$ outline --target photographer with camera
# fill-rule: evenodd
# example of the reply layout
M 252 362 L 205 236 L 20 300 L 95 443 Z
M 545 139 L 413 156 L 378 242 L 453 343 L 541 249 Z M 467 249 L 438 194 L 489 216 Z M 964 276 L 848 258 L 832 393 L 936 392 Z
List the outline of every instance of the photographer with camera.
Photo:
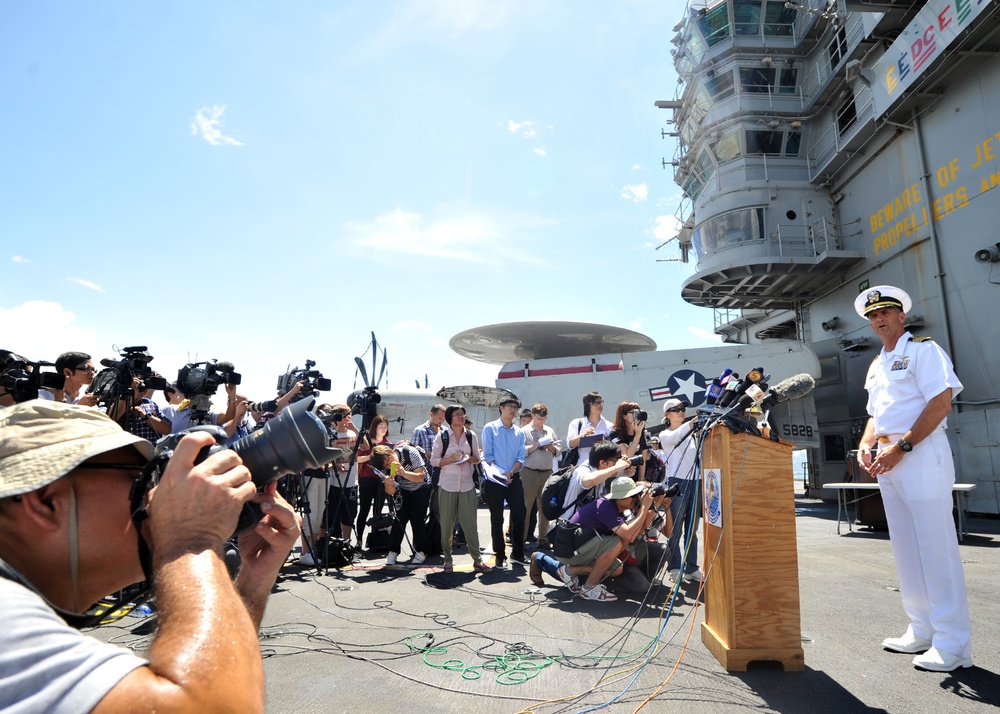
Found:
M 657 509 L 667 499 L 662 485 L 655 493 L 647 484 L 638 484 L 630 478 L 622 476 L 614 479 L 607 497 L 603 497 L 582 506 L 569 521 L 576 529 L 570 529 L 575 554 L 557 557 L 564 567 L 560 569 L 560 576 L 571 590 L 585 599 L 606 602 L 617 600 L 617 596 L 609 591 L 601 582 L 606 577 L 623 576 L 625 569 L 623 558 L 635 557 L 638 563 L 648 560 L 645 536 L 657 515 Z M 584 575 L 588 576 L 582 586 L 579 578 Z
M 128 432 L 154 442 L 161 436 L 171 433 L 172 426 L 171 421 L 164 416 L 159 407 L 151 398 L 155 390 L 151 388 L 142 389 L 146 386 L 139 377 L 133 377 L 133 406 L 126 416 L 125 427 Z M 160 375 L 156 373 L 155 378 L 162 379 Z
M 49 711 L 263 711 L 265 681 L 256 630 L 280 568 L 299 535 L 298 519 L 288 504 L 277 495 L 274 481 L 259 492 L 237 451 L 223 450 L 194 465 L 201 451 L 217 442 L 205 431 L 183 436 L 144 501 L 148 515 L 140 530 L 152 550 L 149 575 L 143 569 L 130 495 L 154 449 L 149 442 L 126 432 L 105 414 L 78 406 L 34 400 L 0 411 L 0 600 L 8 611 L 0 627 L 0 648 L 6 665 L 0 669 L 0 710 Z M 70 627 L 94 623 L 80 614 L 106 595 L 149 577 L 154 583 L 159 616 L 156 636 L 144 656 L 91 638 Z M 232 535 L 246 503 L 257 503 L 265 515 L 239 538 L 244 565 L 234 583 L 221 559 L 222 545 Z
M 698 454 L 698 439 L 693 431 L 695 422 L 685 418 L 687 405 L 679 399 L 671 398 L 664 403 L 664 419 L 668 428 L 660 433 L 660 441 L 666 455 L 667 483 L 671 486 L 677 485 L 680 489 L 680 496 L 671 500 L 670 509 L 673 520 L 677 525 L 677 532 L 668 537 L 669 549 L 668 569 L 671 579 L 675 581 L 682 576 L 687 580 L 703 581 L 704 575 L 698 564 L 698 533 L 702 507 L 702 485 L 697 464 Z M 682 553 L 682 543 L 687 545 Z
M 621 444 L 623 453 L 626 458 L 631 458 L 637 455 L 642 455 L 642 462 L 638 465 L 635 477 L 636 482 L 644 482 L 645 468 L 645 463 L 649 456 L 647 438 L 644 427 L 648 416 L 646 412 L 641 411 L 637 403 L 629 401 L 623 401 L 617 407 L 613 428 L 607 439 L 611 441 Z
M 97 406 L 97 395 L 87 392 L 81 393 L 81 390 L 87 387 L 93 382 L 96 372 L 91 355 L 81 352 L 66 352 L 59 355 L 55 362 L 56 371 L 65 377 L 65 380 L 61 396 L 58 390 L 52 390 L 56 400 L 61 400 L 67 403 L 72 403 L 90 407 Z
M 386 565 L 395 565 L 404 539 L 406 525 L 410 526 L 413 538 L 411 545 L 413 553 L 410 565 L 422 565 L 426 559 L 426 541 L 425 522 L 431 493 L 431 479 L 428 466 L 417 449 L 405 442 L 394 446 L 376 445 L 368 462 L 380 477 L 391 502 L 394 516 Z

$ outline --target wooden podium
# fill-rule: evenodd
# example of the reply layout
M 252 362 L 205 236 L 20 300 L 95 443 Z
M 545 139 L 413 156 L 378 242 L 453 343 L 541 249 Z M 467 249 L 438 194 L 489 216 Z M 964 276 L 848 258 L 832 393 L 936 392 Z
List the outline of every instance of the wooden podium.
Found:
M 702 640 L 711 653 L 728 671 L 746 671 L 749 661 L 780 661 L 785 671 L 803 671 L 804 657 L 801 641 L 797 550 L 791 445 L 745 434 L 734 434 L 724 426 L 718 426 L 705 438 L 702 461 L 702 476 L 706 501 L 704 513 L 705 605 Z

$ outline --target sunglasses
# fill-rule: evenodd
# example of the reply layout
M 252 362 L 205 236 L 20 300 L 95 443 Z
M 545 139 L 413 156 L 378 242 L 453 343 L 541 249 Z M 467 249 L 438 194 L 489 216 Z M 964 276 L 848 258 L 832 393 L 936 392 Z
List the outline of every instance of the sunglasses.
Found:
M 678 413 L 682 413 L 686 411 L 686 407 L 677 407 L 666 410 L 668 412 Z

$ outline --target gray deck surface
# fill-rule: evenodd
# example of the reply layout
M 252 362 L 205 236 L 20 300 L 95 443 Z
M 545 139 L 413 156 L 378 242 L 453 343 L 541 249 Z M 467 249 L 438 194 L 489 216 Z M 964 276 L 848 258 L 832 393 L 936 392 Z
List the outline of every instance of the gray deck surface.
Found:
M 808 498 L 796 495 L 802 633 L 806 671 L 787 673 L 772 663 L 753 665 L 748 673 L 728 673 L 707 651 L 700 637 L 701 610 L 695 608 L 696 583 L 683 583 L 670 609 L 671 589 L 655 586 L 644 603 L 631 599 L 610 603 L 584 602 L 550 580 L 536 593 L 523 569 L 474 576 L 466 551 L 457 552 L 455 574 L 441 573 L 440 560 L 418 569 L 384 569 L 384 558 L 362 558 L 356 568 L 317 577 L 316 571 L 287 566 L 270 600 L 260 642 L 266 665 L 268 712 L 572 712 L 592 710 L 631 712 L 655 694 L 642 711 L 722 712 L 987 712 L 1000 705 L 1000 520 L 972 517 L 969 535 L 961 546 L 973 625 L 973 668 L 947 674 L 918 671 L 910 663 L 912 656 L 886 652 L 879 646 L 882 638 L 903 633 L 905 626 L 887 532 L 863 529 L 836 535 L 836 505 Z M 101 638 L 144 649 L 150 638 L 134 632 L 143 621 L 130 617 L 96 631 Z M 480 510 L 481 543 L 488 544 L 488 512 Z

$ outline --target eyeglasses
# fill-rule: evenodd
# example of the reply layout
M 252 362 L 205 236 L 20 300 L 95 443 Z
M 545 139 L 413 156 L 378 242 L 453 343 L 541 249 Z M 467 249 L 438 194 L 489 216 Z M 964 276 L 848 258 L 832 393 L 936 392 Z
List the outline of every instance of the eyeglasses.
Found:
M 90 373 L 96 373 L 96 368 L 92 365 L 84 365 L 73 368 L 74 371 L 84 371 Z
M 602 400 L 595 400 L 595 401 L 591 403 L 596 406 L 602 406 L 604 405 L 604 401 Z

